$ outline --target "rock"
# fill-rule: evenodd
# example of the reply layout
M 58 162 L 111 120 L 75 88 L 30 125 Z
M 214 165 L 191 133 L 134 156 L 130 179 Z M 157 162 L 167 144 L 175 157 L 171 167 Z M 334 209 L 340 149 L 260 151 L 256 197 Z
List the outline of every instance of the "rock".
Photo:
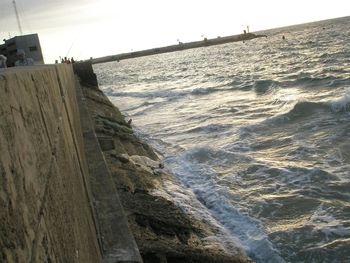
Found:
M 106 151 L 113 150 L 115 148 L 114 141 L 112 138 L 113 137 L 100 137 L 102 136 L 98 137 L 98 139 L 100 146 L 102 150 L 102 151 Z

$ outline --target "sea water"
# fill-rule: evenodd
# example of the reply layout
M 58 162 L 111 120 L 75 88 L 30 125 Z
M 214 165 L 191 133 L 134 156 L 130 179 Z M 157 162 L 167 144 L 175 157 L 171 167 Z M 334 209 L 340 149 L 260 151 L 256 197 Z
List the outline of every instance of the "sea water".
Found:
M 217 239 L 222 243 L 229 242 L 227 236 L 238 241 L 250 257 L 259 262 L 350 262 L 350 38 L 350 17 L 266 31 L 267 37 L 245 42 L 239 42 L 102 64 L 94 66 L 101 87 L 111 100 L 132 122 L 137 133 L 153 146 L 162 157 L 166 166 L 177 178 L 178 183 L 169 183 L 164 186 L 170 198 L 186 211 L 206 218 L 218 227 Z

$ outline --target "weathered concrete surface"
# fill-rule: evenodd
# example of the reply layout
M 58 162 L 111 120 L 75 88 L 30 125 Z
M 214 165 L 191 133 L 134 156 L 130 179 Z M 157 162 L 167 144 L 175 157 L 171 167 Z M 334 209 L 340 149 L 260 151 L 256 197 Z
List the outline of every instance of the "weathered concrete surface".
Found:
M 101 137 L 105 140 L 112 140 L 114 147 L 107 147 L 103 153 L 108 164 L 108 168 L 111 173 L 114 185 L 118 192 L 129 222 L 130 227 L 140 251 L 144 263 L 211 263 L 252 262 L 238 246 L 232 248 L 232 251 L 227 251 L 218 245 L 208 244 L 207 237 L 215 235 L 215 230 L 201 221 L 188 215 L 172 202 L 163 197 L 154 194 L 154 190 L 160 188 L 164 180 L 173 180 L 173 177 L 164 171 L 159 159 L 150 146 L 143 142 L 134 135 L 132 128 L 125 120 L 120 112 L 96 86 L 88 85 L 82 88 L 86 100 L 87 108 L 94 124 L 97 137 Z
M 78 112 L 75 94 L 75 85 L 73 72 L 69 65 L 59 65 L 55 66 L 45 66 L 8 70 L 0 73 L 0 249 L 0 262 L 101 262 L 101 257 L 88 182 L 87 166 L 85 158 Z
M 101 150 L 100 145 L 93 126 L 85 96 L 83 94 L 82 89 L 78 85 L 77 93 L 83 133 L 86 157 L 88 162 L 88 166 L 90 177 L 90 182 L 95 205 L 94 204 L 99 224 L 99 229 L 101 236 L 101 240 L 103 252 L 103 262 L 108 263 L 124 262 L 133 263 L 142 262 L 142 260 L 136 243 L 129 229 L 128 223 L 111 175 Z M 78 64 L 75 67 L 81 69 Z

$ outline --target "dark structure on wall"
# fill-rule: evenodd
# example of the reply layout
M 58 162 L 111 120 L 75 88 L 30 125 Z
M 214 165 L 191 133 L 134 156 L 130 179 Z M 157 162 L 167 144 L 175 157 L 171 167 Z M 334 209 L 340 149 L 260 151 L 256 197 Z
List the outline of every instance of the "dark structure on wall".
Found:
M 25 51 L 26 55 L 34 60 L 35 64 L 44 64 L 44 62 L 38 34 L 30 34 L 28 35 L 17 36 L 7 40 L 4 38 L 4 44 L 0 45 L 0 54 L 7 56 L 7 63 L 9 67 L 14 65 L 14 64 L 17 59 L 16 55 L 18 50 L 21 49 Z

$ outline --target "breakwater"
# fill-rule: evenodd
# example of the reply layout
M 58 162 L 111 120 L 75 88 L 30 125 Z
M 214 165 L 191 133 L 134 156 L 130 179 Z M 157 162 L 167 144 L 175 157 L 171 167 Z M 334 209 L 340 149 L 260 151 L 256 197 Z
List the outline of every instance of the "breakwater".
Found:
M 167 172 L 152 148 L 135 136 L 132 127 L 99 89 L 90 63 L 74 64 L 76 76 L 71 65 L 54 65 L 11 69 L 1 72 L 0 79 L 0 181 L 0 262 L 7 262 L 169 262 L 251 262 L 238 245 L 227 247 L 215 241 L 215 227 L 187 214 L 166 198 L 156 194 L 164 182 L 176 182 Z
M 265 37 L 267 35 L 259 35 L 251 33 L 245 33 L 247 34 L 242 34 L 230 36 L 213 38 L 214 39 L 209 39 L 205 38 L 204 40 L 198 41 L 189 42 L 185 43 L 179 42 L 179 44 L 156 48 L 132 52 L 125 53 L 114 55 L 97 58 L 93 59 L 92 62 L 93 64 L 115 61 L 139 57 L 172 52 L 190 49 L 216 45 L 224 44 L 232 42 L 245 41 L 251 40 L 256 38 Z

